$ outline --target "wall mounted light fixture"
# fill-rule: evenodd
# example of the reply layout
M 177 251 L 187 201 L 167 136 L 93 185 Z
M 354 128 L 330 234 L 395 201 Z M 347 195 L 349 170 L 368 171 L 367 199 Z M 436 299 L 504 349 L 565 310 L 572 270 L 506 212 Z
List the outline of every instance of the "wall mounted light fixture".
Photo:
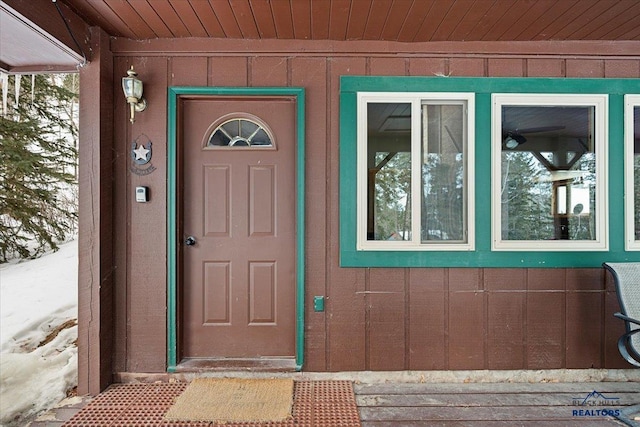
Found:
M 146 99 L 142 98 L 143 88 L 143 82 L 137 78 L 137 73 L 134 71 L 133 64 L 127 72 L 127 76 L 122 78 L 122 86 L 125 97 L 130 106 L 130 122 L 134 124 L 135 118 L 134 119 L 135 112 L 141 112 L 145 110 L 147 106 Z
M 513 149 L 517 148 L 520 144 L 522 144 L 527 141 L 525 137 L 519 134 L 515 134 L 511 132 L 508 132 L 506 137 L 504 141 L 505 145 L 508 149 Z

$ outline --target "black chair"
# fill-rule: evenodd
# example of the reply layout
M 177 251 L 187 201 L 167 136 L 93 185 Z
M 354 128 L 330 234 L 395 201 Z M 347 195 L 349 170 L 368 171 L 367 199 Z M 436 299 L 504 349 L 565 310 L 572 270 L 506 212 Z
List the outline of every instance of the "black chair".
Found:
M 618 343 L 618 348 L 623 358 L 628 362 L 636 367 L 640 367 L 640 263 L 603 263 L 603 267 L 612 273 L 615 282 L 618 299 L 621 311 L 613 315 L 621 319 L 625 322 L 626 333 L 619 338 Z

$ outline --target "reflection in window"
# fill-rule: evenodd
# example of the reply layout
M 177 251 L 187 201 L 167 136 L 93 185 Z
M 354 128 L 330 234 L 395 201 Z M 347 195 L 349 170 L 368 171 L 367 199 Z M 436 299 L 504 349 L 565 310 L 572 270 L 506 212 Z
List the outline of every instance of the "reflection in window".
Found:
M 368 103 L 367 163 L 367 240 L 411 240 L 411 103 Z
M 422 104 L 422 130 L 423 134 L 422 147 L 422 214 L 421 219 L 422 229 L 421 241 L 425 242 L 435 240 L 463 241 L 465 237 L 464 164 L 464 145 L 465 140 L 464 131 L 464 108 L 462 104 L 452 105 Z
M 210 147 L 222 146 L 231 147 L 272 147 L 272 139 L 264 126 L 253 120 L 242 118 L 235 118 L 226 121 L 219 125 L 213 132 L 210 137 L 207 145 Z
M 595 233 L 595 154 L 593 145 L 594 107 L 535 107 L 503 106 L 502 130 L 505 142 L 502 151 L 502 240 L 593 240 Z
M 494 111 L 499 115 L 499 140 L 500 146 L 499 175 L 494 175 L 494 179 L 499 178 L 499 186 L 494 184 L 494 191 L 499 189 L 499 223 L 494 221 L 494 226 L 499 226 L 501 242 L 550 241 L 570 241 L 595 242 L 600 239 L 599 218 L 604 200 L 599 194 L 598 185 L 603 176 L 599 176 L 597 164 L 605 161 L 601 157 L 603 142 L 597 136 L 596 129 L 599 125 L 596 116 L 596 105 L 577 101 L 571 105 L 552 105 L 564 101 L 560 98 L 555 100 L 549 100 L 549 104 L 516 102 L 523 105 L 511 105 L 507 99 Z
M 633 111 L 633 172 L 634 188 L 633 192 L 634 196 L 634 225 L 635 223 L 634 233 L 635 241 L 640 243 L 640 106 L 634 106 Z
M 359 237 L 362 248 L 371 249 L 379 248 L 414 249 L 418 246 L 442 249 L 469 249 L 473 243 L 469 241 L 468 218 L 469 155 L 468 94 L 460 94 L 460 99 L 431 99 L 429 94 L 418 94 L 426 96 L 408 95 L 406 101 L 386 102 L 382 99 L 366 99 L 360 104 L 366 111 L 366 135 L 362 138 L 366 152 L 360 154 L 366 163 L 366 188 L 359 187 L 360 194 L 365 193 L 366 207 L 362 207 L 360 218 L 364 220 L 366 215 L 366 240 Z M 360 183 L 364 182 L 364 169 L 360 170 Z M 376 241 L 380 244 L 367 243 Z
M 627 250 L 640 250 L 640 95 L 625 95 L 625 102 L 625 212 L 625 246 Z

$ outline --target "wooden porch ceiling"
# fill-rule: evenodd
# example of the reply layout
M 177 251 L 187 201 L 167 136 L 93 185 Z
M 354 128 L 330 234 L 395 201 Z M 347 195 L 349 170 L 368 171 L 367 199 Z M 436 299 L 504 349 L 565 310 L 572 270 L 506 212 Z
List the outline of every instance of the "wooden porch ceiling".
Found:
M 13 73 L 72 71 L 83 61 L 84 52 L 89 52 L 89 27 L 99 27 L 112 37 L 135 40 L 186 38 L 317 40 L 357 40 L 416 43 L 433 42 L 454 42 L 611 41 L 640 41 L 640 1 L 636 0 L 0 0 L 0 70 Z
M 624 40 L 640 40 L 640 1 L 636 0 L 59 0 L 71 8 L 89 24 L 103 27 L 111 36 L 135 39 L 202 37 L 243 39 L 377 40 L 407 42 L 451 41 Z

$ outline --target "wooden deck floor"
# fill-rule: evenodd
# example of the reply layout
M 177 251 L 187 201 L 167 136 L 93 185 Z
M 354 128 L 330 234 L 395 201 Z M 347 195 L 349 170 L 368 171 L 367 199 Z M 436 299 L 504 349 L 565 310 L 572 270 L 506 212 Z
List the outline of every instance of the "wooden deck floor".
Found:
M 640 382 L 599 382 L 595 383 L 510 383 L 426 384 L 405 383 L 383 384 L 358 384 L 354 386 L 362 424 L 366 427 L 441 426 L 471 427 L 524 426 L 574 427 L 640 426 L 640 421 L 633 421 L 640 413 L 640 397 Z M 612 411 L 626 422 L 609 415 Z
M 417 383 L 395 382 L 385 383 L 355 382 L 354 389 L 362 426 L 367 427 L 439 426 L 452 427 L 514 427 L 518 426 L 567 427 L 588 427 L 627 426 L 640 427 L 640 421 L 634 421 L 634 417 L 640 417 L 640 382 L 527 383 Z M 79 403 L 54 409 L 33 423 L 31 427 L 60 427 L 92 399 L 81 399 Z M 625 422 L 608 415 L 603 415 L 604 410 L 618 412 Z M 326 427 L 334 427 L 325 423 L 320 423 Z

